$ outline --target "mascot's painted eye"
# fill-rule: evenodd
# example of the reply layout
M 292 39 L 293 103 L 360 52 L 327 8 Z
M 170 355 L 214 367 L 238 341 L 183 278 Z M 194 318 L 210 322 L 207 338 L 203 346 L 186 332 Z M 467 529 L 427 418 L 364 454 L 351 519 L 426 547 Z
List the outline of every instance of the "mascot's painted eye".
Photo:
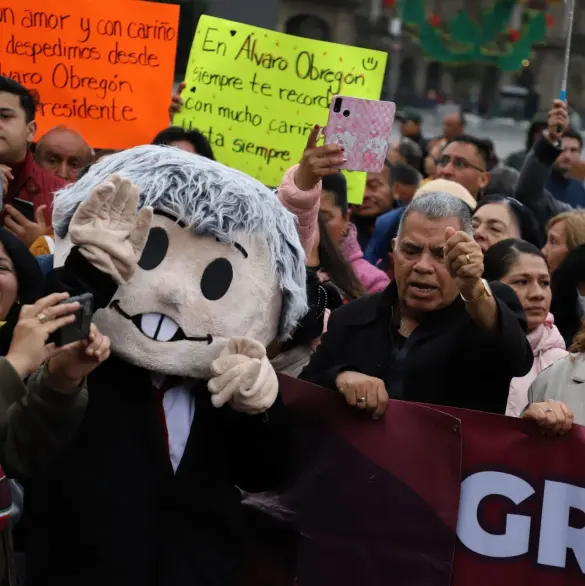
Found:
M 152 270 L 161 264 L 165 257 L 169 246 L 169 239 L 166 231 L 160 227 L 153 227 L 150 231 L 146 244 L 138 264 L 143 270 Z
M 201 278 L 201 290 L 206 299 L 213 301 L 221 299 L 228 291 L 233 279 L 233 269 L 229 260 L 225 258 L 217 258 L 206 267 Z

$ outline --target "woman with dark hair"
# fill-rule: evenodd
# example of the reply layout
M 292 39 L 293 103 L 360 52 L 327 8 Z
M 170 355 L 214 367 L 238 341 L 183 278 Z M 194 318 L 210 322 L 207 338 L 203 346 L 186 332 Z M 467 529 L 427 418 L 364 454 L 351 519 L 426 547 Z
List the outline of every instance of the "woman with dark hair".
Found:
M 571 251 L 552 275 L 552 286 L 553 300 L 552 307 L 557 325 L 567 345 L 571 345 L 574 337 L 580 329 L 583 320 L 585 316 L 585 243 Z
M 374 293 L 384 290 L 389 283 L 389 278 L 385 273 L 365 260 L 364 255 L 357 238 L 357 229 L 349 220 L 349 208 L 347 194 L 347 186 L 345 178 L 342 174 L 336 174 L 323 177 L 322 182 L 320 210 L 323 224 L 326 228 L 331 240 L 332 245 L 352 268 L 355 275 L 367 293 Z M 309 267 L 316 263 L 309 258 Z
M 180 127 L 172 126 L 158 133 L 152 141 L 152 145 L 163 145 L 170 146 L 205 157 L 212 160 L 215 160 L 214 154 L 207 138 L 202 133 L 197 130 L 193 130 L 187 131 Z
M 362 297 L 366 293 L 362 284 L 356 275 L 352 267 L 337 248 L 328 230 L 321 212 L 318 214 L 318 235 L 312 252 L 307 261 L 307 270 L 312 271 L 319 275 L 321 281 L 324 285 L 333 284 L 340 292 L 344 300 L 350 301 Z M 338 307 L 328 304 L 328 309 L 332 310 Z
M 544 242 L 544 237 L 541 233 L 535 218 L 531 211 L 517 200 L 500 195 L 491 195 L 481 199 L 473 215 L 474 238 L 484 253 L 496 243 L 509 238 L 526 240 L 540 249 Z
M 512 378 L 506 412 L 510 416 L 519 417 L 528 403 L 528 389 L 540 372 L 567 354 L 565 343 L 559 331 L 555 325 L 553 316 L 550 312 L 551 300 L 550 276 L 546 261 L 541 251 L 532 244 L 519 239 L 507 239 L 499 242 L 488 249 L 484 256 L 484 278 L 489 281 L 499 281 L 508 285 L 515 291 L 526 314 L 528 333 L 527 337 L 533 351 L 534 359 L 531 371 L 522 378 Z
M 501 195 L 507 197 L 513 198 L 515 193 L 516 185 L 518 182 L 520 174 L 517 170 L 510 167 L 503 166 L 490 169 L 490 181 L 484 191 L 484 197 L 492 195 Z
M 35 303 L 43 295 L 43 277 L 38 262 L 21 240 L 3 228 L 0 228 L 0 356 L 4 356 L 9 348 L 14 328 L 18 320 L 21 306 Z

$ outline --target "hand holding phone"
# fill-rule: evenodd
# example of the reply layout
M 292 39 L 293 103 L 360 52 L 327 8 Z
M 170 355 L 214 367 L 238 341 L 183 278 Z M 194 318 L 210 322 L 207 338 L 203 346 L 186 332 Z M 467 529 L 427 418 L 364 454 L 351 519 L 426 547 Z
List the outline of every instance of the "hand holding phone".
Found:
M 33 222 L 35 221 L 34 209 L 34 205 L 32 202 L 24 200 L 20 198 L 15 198 L 8 203 L 28 220 L 28 221 Z
M 301 191 L 309 191 L 315 187 L 324 176 L 339 173 L 339 166 L 345 162 L 345 157 L 342 148 L 338 145 L 325 145 L 317 146 L 317 142 L 320 132 L 319 126 L 315 126 L 308 137 L 307 144 L 300 162 L 299 166 L 295 172 L 294 179 L 295 184 Z
M 11 343 L 6 358 L 23 379 L 33 372 L 54 353 L 54 348 L 48 341 L 52 333 L 75 320 L 72 313 L 78 310 L 78 306 L 75 301 L 71 302 L 67 293 L 56 293 L 40 299 L 33 305 L 23 305 L 13 332 Z
M 18 198 L 14 198 L 5 205 L 4 227 L 17 236 L 29 249 L 39 237 L 47 235 L 51 233 L 51 227 L 46 223 L 45 218 L 46 205 L 42 205 L 35 209 L 34 203 Z
M 92 293 L 89 293 L 70 298 L 61 303 L 78 303 L 79 307 L 75 313 L 75 321 L 62 327 L 52 334 L 50 341 L 59 347 L 64 346 L 79 341 L 88 339 L 90 334 L 90 330 L 93 313 L 94 299 Z
M 332 101 L 330 110 L 328 123 L 325 132 L 325 144 L 337 144 L 344 148 L 344 153 L 347 160 L 338 168 L 349 171 L 361 171 L 379 173 L 383 169 L 390 143 L 390 138 L 397 106 L 390 102 L 335 96 Z

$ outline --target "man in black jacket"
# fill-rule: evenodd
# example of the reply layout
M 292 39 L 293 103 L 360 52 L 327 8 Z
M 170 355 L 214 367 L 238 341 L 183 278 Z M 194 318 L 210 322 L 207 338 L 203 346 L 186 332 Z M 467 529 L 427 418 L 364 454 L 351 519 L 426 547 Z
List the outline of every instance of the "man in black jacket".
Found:
M 558 172 L 554 172 L 554 165 L 563 152 L 564 145 L 563 136 L 569 122 L 567 104 L 560 100 L 555 100 L 548 116 L 548 128 L 534 145 L 533 149 L 528 153 L 517 184 L 515 197 L 529 208 L 534 214 L 541 227 L 545 229 L 550 218 L 561 213 L 574 210 L 574 206 L 567 202 L 568 198 L 558 197 L 558 193 L 553 193 L 550 189 L 564 182 L 566 187 L 571 186 L 571 192 L 579 194 L 583 188 L 578 181 L 569 177 L 560 177 Z M 569 139 L 575 147 L 579 142 L 577 138 Z
M 323 341 L 301 378 L 342 393 L 349 405 L 371 412 L 374 418 L 381 417 L 387 405 L 388 398 L 459 407 L 504 414 L 511 378 L 528 374 L 533 362 L 532 351 L 526 337 L 525 315 L 515 294 L 508 286 L 498 283 L 487 284 L 483 279 L 483 255 L 472 235 L 470 210 L 458 199 L 445 193 L 433 193 L 414 200 L 403 215 L 394 248 L 396 279 L 384 292 L 352 302 L 332 314 Z

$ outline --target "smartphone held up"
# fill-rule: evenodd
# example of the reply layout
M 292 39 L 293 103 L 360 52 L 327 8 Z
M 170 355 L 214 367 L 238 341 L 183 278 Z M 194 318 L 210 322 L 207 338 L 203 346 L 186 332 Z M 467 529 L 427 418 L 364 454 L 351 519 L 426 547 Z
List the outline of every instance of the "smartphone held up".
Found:
M 57 346 L 61 347 L 78 341 L 85 340 L 89 338 L 91 322 L 93 317 L 94 299 L 90 292 L 85 294 L 69 298 L 61 302 L 62 304 L 79 303 L 79 307 L 75 313 L 75 321 L 63 327 L 52 334 L 49 341 L 53 343 Z
M 380 101 L 338 96 L 332 98 L 327 126 L 324 130 L 325 138 L 325 144 L 336 144 L 344 148 L 344 153 L 347 160 L 339 169 L 348 171 L 381 172 L 390 146 L 390 139 L 396 111 L 396 105 L 392 102 Z
M 23 199 L 17 198 L 13 198 L 10 204 L 15 209 L 26 218 L 29 222 L 34 222 L 35 212 L 33 203 L 29 201 Z

